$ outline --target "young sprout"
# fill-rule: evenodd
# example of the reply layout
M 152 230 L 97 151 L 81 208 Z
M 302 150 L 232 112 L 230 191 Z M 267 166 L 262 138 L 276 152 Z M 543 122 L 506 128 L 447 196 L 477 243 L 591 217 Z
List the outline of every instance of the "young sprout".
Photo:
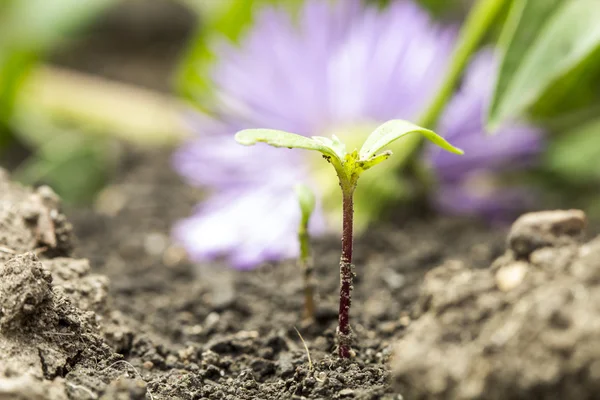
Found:
M 313 264 L 310 253 L 310 240 L 308 228 L 309 221 L 315 206 L 315 198 L 314 194 L 309 187 L 303 184 L 298 184 L 295 188 L 299 202 L 301 211 L 301 219 L 298 231 L 298 237 L 300 248 L 299 265 L 303 273 L 304 297 L 304 308 L 303 317 L 307 320 L 313 320 L 315 311 L 314 294 Z
M 354 273 L 352 262 L 353 234 L 353 196 L 359 176 L 365 171 L 387 159 L 392 154 L 389 150 L 378 153 L 385 146 L 410 133 L 419 133 L 432 142 L 446 150 L 458 154 L 463 154 L 463 151 L 453 146 L 441 137 L 432 131 L 402 120 L 391 120 L 377 127 L 367 138 L 360 150 L 346 151 L 346 146 L 336 137 L 328 138 L 315 136 L 311 138 L 282 131 L 267 129 L 249 129 L 238 132 L 235 136 L 237 142 L 244 145 L 253 145 L 261 141 L 275 147 L 297 148 L 318 151 L 334 168 L 337 174 L 342 193 L 342 248 L 340 262 L 340 295 L 339 312 L 337 333 L 338 337 L 338 350 L 340 358 L 347 358 L 351 356 L 352 335 L 349 320 L 352 284 Z

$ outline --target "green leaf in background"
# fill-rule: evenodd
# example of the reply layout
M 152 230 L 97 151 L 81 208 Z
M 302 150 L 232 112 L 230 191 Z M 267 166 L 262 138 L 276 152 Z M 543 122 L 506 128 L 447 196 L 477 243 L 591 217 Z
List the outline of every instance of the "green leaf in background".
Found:
M 16 115 L 20 126 L 24 128 L 20 138 L 28 147 L 32 148 L 34 152 L 29 158 L 13 171 L 14 178 L 21 182 L 29 185 L 48 184 L 61 196 L 66 203 L 75 204 L 82 204 L 91 201 L 106 182 L 109 175 L 112 170 L 113 160 L 115 153 L 105 138 L 82 134 L 78 131 L 58 127 L 49 122 L 43 112 L 28 110 L 27 115 Z
M 189 42 L 188 47 L 181 61 L 175 79 L 177 91 L 186 98 L 193 101 L 198 106 L 202 107 L 204 101 L 210 94 L 212 84 L 209 74 L 210 67 L 215 60 L 215 55 L 210 47 L 216 39 L 227 39 L 236 43 L 244 31 L 252 23 L 255 11 L 268 4 L 295 9 L 302 4 L 302 0 L 218 0 L 195 3 L 189 0 L 187 4 L 200 14 L 199 26 Z
M 548 18 L 566 0 L 547 0 L 543 1 L 519 0 L 514 0 L 511 7 L 500 38 L 498 44 L 498 50 L 502 53 L 501 60 L 490 111 L 490 115 L 494 112 L 499 99 L 503 96 L 507 89 L 511 79 L 520 66 L 523 60 L 532 46 L 535 39 L 543 27 Z
M 558 0 L 521 0 L 515 2 L 503 38 L 505 49 L 495 93 L 489 110 L 488 123 L 492 130 L 497 128 L 503 121 L 516 117 L 535 102 L 544 91 L 558 80 L 566 76 L 598 49 L 600 45 L 600 2 L 593 0 L 562 1 Z
M 544 163 L 545 168 L 570 182 L 585 184 L 591 181 L 600 182 L 600 170 L 599 166 L 600 156 L 600 118 L 577 128 L 570 132 L 566 132 L 551 141 L 545 155 Z
M 21 182 L 29 185 L 48 184 L 56 191 L 67 204 L 87 204 L 93 200 L 98 192 L 106 183 L 110 174 L 107 159 L 108 150 L 106 144 L 94 139 L 73 133 L 66 141 L 72 147 L 68 154 L 61 154 L 62 159 L 56 155 L 46 158 L 39 154 L 29 159 L 15 171 L 13 176 Z
M 549 86 L 530 108 L 530 114 L 552 132 L 563 132 L 571 130 L 573 126 L 582 124 L 593 119 L 598 115 L 597 111 L 600 104 L 600 60 L 600 46 L 566 75 Z
M 15 95 L 26 78 L 33 64 L 53 47 L 66 38 L 77 29 L 87 23 L 110 5 L 114 4 L 118 0 L 26 0 L 5 0 L 0 9 L 0 127 L 5 126 L 12 110 Z
M 57 46 L 73 37 L 74 33 L 118 0 L 26 0 L 4 0 L 0 7 L 0 148 L 9 141 L 9 132 L 14 133 L 18 140 L 32 151 L 32 155 L 14 171 L 14 176 L 26 183 L 49 183 L 68 202 L 88 201 L 104 181 L 107 174 L 107 152 L 103 143 L 95 138 L 86 137 L 77 132 L 58 128 L 38 115 L 42 110 L 22 110 L 21 105 L 16 104 L 31 75 L 34 66 Z M 37 136 L 47 138 L 44 140 L 33 140 Z

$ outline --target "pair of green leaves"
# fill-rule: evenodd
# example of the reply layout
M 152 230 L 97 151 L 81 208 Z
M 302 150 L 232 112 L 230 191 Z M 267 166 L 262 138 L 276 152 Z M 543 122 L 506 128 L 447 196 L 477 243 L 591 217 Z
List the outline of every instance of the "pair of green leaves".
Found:
M 535 103 L 552 87 L 562 80 L 569 79 L 570 75 L 576 72 L 582 64 L 590 62 L 592 57 L 598 57 L 600 45 L 600 3 L 596 0 L 514 0 L 501 36 L 499 46 L 504 53 L 502 58 L 494 95 L 489 109 L 488 122 L 490 128 L 495 129 L 503 122 L 517 116 Z
M 434 132 L 403 120 L 390 120 L 377 128 L 369 135 L 360 149 L 348 153 L 344 144 L 335 136 L 330 139 L 325 137 L 314 136 L 310 138 L 296 134 L 272 129 L 249 129 L 238 132 L 235 136 L 237 142 L 244 145 L 252 145 L 263 142 L 275 147 L 296 148 L 319 151 L 332 164 L 336 171 L 343 191 L 353 190 L 361 173 L 387 159 L 392 153 L 387 151 L 377 154 L 381 149 L 395 141 L 411 133 L 419 133 L 432 142 L 446 150 L 458 154 L 463 154 L 463 151 L 453 146 Z

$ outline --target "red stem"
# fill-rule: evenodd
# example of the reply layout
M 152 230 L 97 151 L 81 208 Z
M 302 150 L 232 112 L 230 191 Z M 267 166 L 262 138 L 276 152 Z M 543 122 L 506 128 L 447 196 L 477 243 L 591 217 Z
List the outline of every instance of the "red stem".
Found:
M 338 334 L 339 348 L 339 356 L 342 358 L 348 358 L 351 354 L 351 331 L 349 323 L 349 314 L 351 303 L 351 293 L 354 274 L 352 262 L 353 236 L 353 190 L 343 190 L 343 220 L 342 243 L 342 253 L 340 261 L 340 293 L 339 316 Z

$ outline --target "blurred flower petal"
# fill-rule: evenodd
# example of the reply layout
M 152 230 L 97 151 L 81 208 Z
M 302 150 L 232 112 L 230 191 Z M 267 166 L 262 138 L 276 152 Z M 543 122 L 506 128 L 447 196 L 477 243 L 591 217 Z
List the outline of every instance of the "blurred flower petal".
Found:
M 360 0 L 327 1 L 306 0 L 295 22 L 282 7 L 266 7 L 257 14 L 255 22 L 238 45 L 223 42 L 216 44 L 218 57 L 212 74 L 216 92 L 213 118 L 200 114 L 192 123 L 199 137 L 185 145 L 174 156 L 174 167 L 192 184 L 209 189 L 209 197 L 188 220 L 183 221 L 175 228 L 175 235 L 196 261 L 225 257 L 237 268 L 250 268 L 266 261 L 298 256 L 297 230 L 301 212 L 292 185 L 303 182 L 313 186 L 318 198 L 325 185 L 316 186 L 322 179 L 314 174 L 311 153 L 270 148 L 263 144 L 250 148 L 237 145 L 233 139 L 235 131 L 246 128 L 273 128 L 310 136 L 322 135 L 348 127 L 381 123 L 396 118 L 415 120 L 434 96 L 445 74 L 455 37 L 455 30 L 432 23 L 425 12 L 409 1 L 396 1 L 384 10 L 363 4 Z M 467 150 L 463 158 L 432 150 L 427 153 L 440 177 L 439 203 L 443 210 L 480 209 L 488 206 L 484 197 L 480 203 L 470 197 L 466 180 L 470 171 L 482 169 L 496 171 L 537 152 L 539 136 L 527 125 L 514 125 L 491 139 L 483 135 L 483 110 L 490 92 L 493 72 L 492 56 L 484 54 L 474 61 L 462 88 L 446 112 L 440 130 L 452 143 Z M 322 209 L 318 203 L 313 220 L 311 234 L 322 233 L 325 226 Z M 347 143 L 357 142 L 356 129 L 348 129 L 339 137 Z
M 438 132 L 453 144 L 466 152 L 463 156 L 458 157 L 429 145 L 427 157 L 433 166 L 440 185 L 435 201 L 441 210 L 452 213 L 476 215 L 483 216 L 489 219 L 504 219 L 532 204 L 531 194 L 522 189 L 506 188 L 499 185 L 496 179 L 481 180 L 482 176 L 492 177 L 500 173 L 523 168 L 534 164 L 543 146 L 543 138 L 541 130 L 533 125 L 518 121 L 506 124 L 493 134 L 486 133 L 484 123 L 486 108 L 491 98 L 496 71 L 496 61 L 492 51 L 487 49 L 480 52 L 474 59 L 466 72 L 465 80 L 461 88 L 448 105 L 440 121 Z
M 235 268 L 244 269 L 251 268 L 262 262 L 294 257 L 298 253 L 297 233 L 300 211 L 295 192 L 288 186 L 275 186 L 265 185 L 246 190 L 233 190 L 216 194 L 197 208 L 196 212 L 193 216 L 178 223 L 174 230 L 175 239 L 184 245 L 193 259 L 206 260 L 225 256 Z M 319 233 L 323 228 L 323 218 L 318 209 L 311 221 L 310 229 Z

